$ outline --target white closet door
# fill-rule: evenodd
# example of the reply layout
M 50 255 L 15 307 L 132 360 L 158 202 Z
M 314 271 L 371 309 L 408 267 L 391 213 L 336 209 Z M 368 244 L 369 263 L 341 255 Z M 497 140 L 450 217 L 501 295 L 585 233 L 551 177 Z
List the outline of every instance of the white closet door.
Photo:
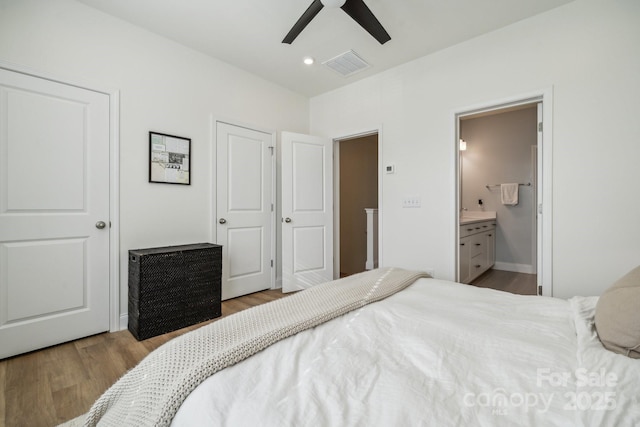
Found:
M 272 205 L 272 169 L 273 143 L 271 134 L 224 123 L 217 121 L 217 216 L 217 243 L 223 246 L 222 300 L 272 288 L 272 273 L 275 267 L 272 261 L 273 218 Z
M 10 71 L 0 69 L 0 358 L 6 357 L 109 330 L 109 99 L 107 95 Z

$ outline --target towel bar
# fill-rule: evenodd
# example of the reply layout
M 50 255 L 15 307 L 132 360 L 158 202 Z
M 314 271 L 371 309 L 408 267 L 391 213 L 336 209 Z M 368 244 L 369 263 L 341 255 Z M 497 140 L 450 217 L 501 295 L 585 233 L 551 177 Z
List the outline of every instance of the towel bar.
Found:
M 485 186 L 489 191 L 491 188 L 492 187 L 498 187 L 502 185 L 500 184 L 492 184 L 491 185 L 487 185 Z M 531 186 L 531 184 L 530 182 L 525 184 L 524 183 L 520 183 L 517 185 L 522 186 Z

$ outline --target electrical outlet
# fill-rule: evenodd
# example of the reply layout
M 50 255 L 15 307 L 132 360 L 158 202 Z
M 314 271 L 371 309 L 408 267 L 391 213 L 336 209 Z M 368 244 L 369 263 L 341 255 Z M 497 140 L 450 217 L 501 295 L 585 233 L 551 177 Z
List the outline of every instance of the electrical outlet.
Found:
M 420 208 L 421 206 L 421 198 L 418 196 L 405 196 L 403 200 L 403 208 Z

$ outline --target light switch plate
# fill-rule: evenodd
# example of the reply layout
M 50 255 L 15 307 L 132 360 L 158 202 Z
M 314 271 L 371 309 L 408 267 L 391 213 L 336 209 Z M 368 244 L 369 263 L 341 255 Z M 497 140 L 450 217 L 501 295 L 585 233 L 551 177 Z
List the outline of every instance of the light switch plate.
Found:
M 418 196 L 405 196 L 403 200 L 403 208 L 420 208 L 421 206 L 421 198 Z

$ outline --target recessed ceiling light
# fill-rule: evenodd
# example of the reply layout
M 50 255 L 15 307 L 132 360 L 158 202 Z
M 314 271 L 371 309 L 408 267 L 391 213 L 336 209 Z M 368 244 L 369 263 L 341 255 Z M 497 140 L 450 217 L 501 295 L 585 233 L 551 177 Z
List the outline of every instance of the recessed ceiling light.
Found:
M 310 57 L 305 57 L 303 60 L 304 64 L 309 65 L 311 65 L 315 63 L 314 58 Z

